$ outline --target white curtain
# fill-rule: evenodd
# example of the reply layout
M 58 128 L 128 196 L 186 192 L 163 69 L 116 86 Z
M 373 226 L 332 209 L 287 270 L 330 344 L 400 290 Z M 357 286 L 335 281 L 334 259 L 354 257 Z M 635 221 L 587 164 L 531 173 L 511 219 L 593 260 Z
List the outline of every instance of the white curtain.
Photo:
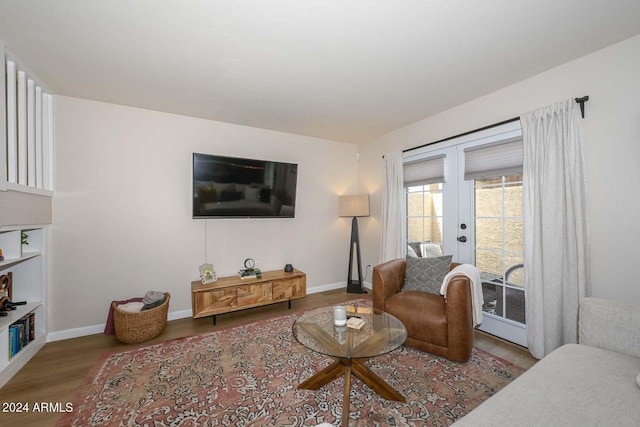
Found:
M 404 190 L 403 181 L 403 164 L 401 152 L 392 152 L 384 155 L 385 171 L 385 179 L 382 191 L 382 211 L 381 215 L 382 223 L 381 263 L 394 259 L 405 257 L 404 240 L 402 230 L 402 216 L 403 194 Z
M 590 294 L 589 249 L 587 215 L 586 183 L 581 124 L 578 105 L 572 98 L 565 101 L 527 113 L 521 117 L 523 134 L 524 250 L 527 336 L 529 350 L 534 357 L 541 358 L 563 344 L 577 342 L 578 308 L 579 301 Z

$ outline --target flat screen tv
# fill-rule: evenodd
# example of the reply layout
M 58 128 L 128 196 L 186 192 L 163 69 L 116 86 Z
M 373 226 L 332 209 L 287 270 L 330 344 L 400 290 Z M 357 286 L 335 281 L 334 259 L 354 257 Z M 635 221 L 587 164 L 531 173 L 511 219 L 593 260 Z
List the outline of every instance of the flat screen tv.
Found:
M 193 218 L 200 218 L 294 218 L 295 212 L 297 173 L 297 164 L 213 155 L 209 154 L 193 153 Z

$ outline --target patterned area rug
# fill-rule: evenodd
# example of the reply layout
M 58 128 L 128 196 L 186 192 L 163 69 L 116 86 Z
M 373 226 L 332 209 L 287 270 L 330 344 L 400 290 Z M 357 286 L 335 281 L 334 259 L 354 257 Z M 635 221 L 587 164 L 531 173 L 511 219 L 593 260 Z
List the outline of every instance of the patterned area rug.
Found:
M 296 315 L 290 315 L 184 338 L 108 355 L 96 363 L 74 400 L 74 412 L 65 414 L 59 421 L 57 426 L 312 426 L 326 421 L 338 427 L 341 423 L 343 382 L 340 378 L 316 391 L 298 390 L 297 385 L 331 363 L 332 359 L 306 349 L 296 341 L 291 332 Z M 521 374 L 525 370 L 475 347 L 470 362 L 461 364 L 404 346 L 390 354 L 369 360 L 366 365 L 407 398 L 405 403 L 388 401 L 380 397 L 355 377 L 352 381 L 350 426 L 443 426 L 453 423 Z

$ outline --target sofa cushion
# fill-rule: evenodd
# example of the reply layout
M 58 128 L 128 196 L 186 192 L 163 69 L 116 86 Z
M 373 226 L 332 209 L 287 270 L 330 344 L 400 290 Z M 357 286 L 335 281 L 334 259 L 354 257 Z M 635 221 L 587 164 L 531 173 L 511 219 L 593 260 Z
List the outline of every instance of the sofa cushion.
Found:
M 455 423 L 455 426 L 499 425 L 504 426 L 539 426 L 562 425 L 566 426 L 637 425 L 640 418 L 640 391 L 632 380 L 640 369 L 640 359 L 627 355 L 591 346 L 575 344 L 567 344 L 552 352 L 515 380 Z
M 442 283 L 445 276 L 450 270 L 450 266 L 452 255 L 438 257 L 424 258 L 406 257 L 407 264 L 403 291 L 410 290 L 428 292 L 434 294 L 439 294 Z
M 580 302 L 579 323 L 579 343 L 614 351 L 626 354 L 640 358 L 640 339 L 630 339 L 638 336 L 637 332 L 640 328 L 640 311 L 637 305 L 590 297 L 584 299 Z

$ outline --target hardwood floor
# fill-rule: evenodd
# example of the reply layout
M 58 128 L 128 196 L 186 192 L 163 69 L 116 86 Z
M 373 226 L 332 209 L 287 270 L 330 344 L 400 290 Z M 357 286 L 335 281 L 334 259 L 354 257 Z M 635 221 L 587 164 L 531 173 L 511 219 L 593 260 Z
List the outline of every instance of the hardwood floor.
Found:
M 222 329 L 271 317 L 278 316 L 361 298 L 371 298 L 371 294 L 362 295 L 346 293 L 343 289 L 307 295 L 304 299 L 292 301 L 291 311 L 287 309 L 287 302 L 217 316 L 217 325 L 212 325 L 211 318 L 195 319 L 188 318 L 171 321 L 163 333 L 155 339 L 136 345 L 120 344 L 115 337 L 99 334 L 48 343 L 0 391 L 0 425 L 25 427 L 32 426 L 53 426 L 62 413 L 35 412 L 21 413 L 4 412 L 8 403 L 28 403 L 30 408 L 36 403 L 60 403 L 62 407 L 71 401 L 92 366 L 105 354 L 172 339 Z M 477 331 L 475 342 L 476 346 L 524 368 L 530 368 L 536 361 L 525 349 Z

